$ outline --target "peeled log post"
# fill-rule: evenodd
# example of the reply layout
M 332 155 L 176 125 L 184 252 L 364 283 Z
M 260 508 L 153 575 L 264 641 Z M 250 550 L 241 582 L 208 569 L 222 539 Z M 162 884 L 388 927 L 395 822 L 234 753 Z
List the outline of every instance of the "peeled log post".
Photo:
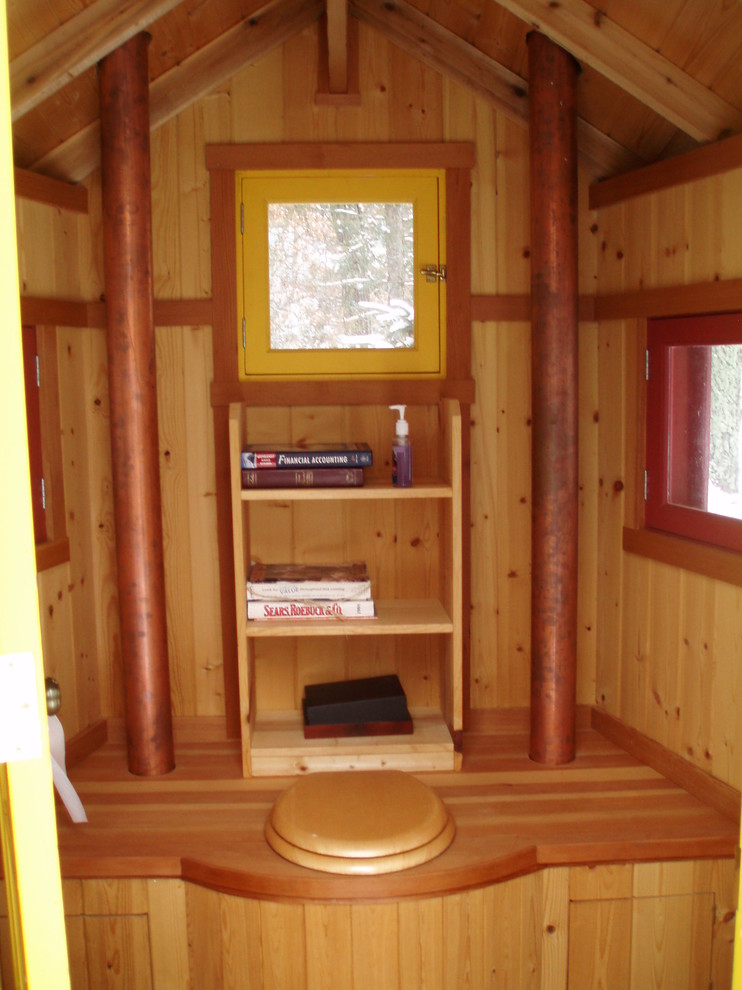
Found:
M 174 764 L 166 620 L 158 440 L 153 303 L 152 248 L 147 34 L 138 34 L 99 63 L 104 259 L 113 482 L 128 758 L 130 772 L 151 777 L 169 772 Z
M 577 568 L 577 394 L 577 328 L 578 324 L 576 86 L 579 68 L 572 56 L 539 33 L 528 35 L 530 130 L 532 353 L 532 647 L 530 756 L 535 761 L 555 765 L 571 761 L 575 754 Z

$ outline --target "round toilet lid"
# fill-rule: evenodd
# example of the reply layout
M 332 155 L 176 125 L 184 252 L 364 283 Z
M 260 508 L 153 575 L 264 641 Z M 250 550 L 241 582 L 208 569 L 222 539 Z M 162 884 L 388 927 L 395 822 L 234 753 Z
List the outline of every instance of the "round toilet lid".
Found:
M 311 774 L 298 780 L 278 797 L 266 825 L 266 838 L 273 849 L 285 858 L 298 864 L 331 873 L 368 874 L 397 871 L 428 861 L 443 852 L 454 838 L 455 825 L 445 805 L 430 787 L 409 774 L 391 771 L 348 771 Z

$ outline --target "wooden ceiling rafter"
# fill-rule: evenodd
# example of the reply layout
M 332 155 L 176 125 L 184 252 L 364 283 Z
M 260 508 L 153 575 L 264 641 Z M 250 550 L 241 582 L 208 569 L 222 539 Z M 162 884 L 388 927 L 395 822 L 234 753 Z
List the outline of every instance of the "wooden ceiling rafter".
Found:
M 725 132 L 742 130 L 742 111 L 727 102 L 679 68 L 653 48 L 639 40 L 585 0 L 560 0 L 559 4 L 548 0 L 496 0 L 499 5 L 545 34 L 580 60 L 698 141 L 716 140 Z
M 328 56 L 328 84 L 329 92 L 333 94 L 340 94 L 347 93 L 349 76 L 348 71 L 348 5 L 347 0 L 326 0 L 326 17 Z
M 14 122 L 51 96 L 114 50 L 178 5 L 182 0 L 97 0 L 10 62 L 11 117 Z
M 318 19 L 324 12 L 324 0 L 272 0 L 266 5 L 153 81 L 150 87 L 150 127 L 155 130 L 232 77 L 244 67 L 266 55 L 293 35 Z M 74 182 L 84 180 L 100 163 L 100 129 L 97 119 L 35 163 L 31 168 Z
M 432 19 L 404 0 L 349 0 L 349 10 L 356 18 L 387 36 L 391 42 L 435 70 L 448 74 L 493 102 L 499 110 L 519 122 L 528 122 L 528 85 L 527 81 Z M 616 174 L 646 163 L 583 119 L 578 121 L 578 142 L 582 163 L 592 175 Z
M 505 64 L 507 51 L 484 44 L 478 48 L 477 19 L 442 22 L 422 11 L 415 0 L 270 0 L 240 21 L 152 81 L 150 92 L 153 129 L 158 127 L 296 33 L 321 17 L 316 103 L 342 106 L 360 103 L 357 79 L 357 35 L 359 22 L 370 26 L 412 57 L 474 90 L 514 120 L 528 121 L 528 82 Z M 521 43 L 525 24 L 538 29 L 591 68 L 589 80 L 601 78 L 601 88 L 587 86 L 586 116 L 577 123 L 581 165 L 596 179 L 628 172 L 673 152 L 649 151 L 642 157 L 641 144 L 626 127 L 600 130 L 595 110 L 615 85 L 637 101 L 647 108 L 638 128 L 649 126 L 649 113 L 658 126 L 677 128 L 674 140 L 705 143 L 742 130 L 742 98 L 733 105 L 682 70 L 689 60 L 688 48 L 678 50 L 677 65 L 652 47 L 658 40 L 640 40 L 635 18 L 632 33 L 596 7 L 592 0 L 484 0 L 491 17 L 507 20 L 510 44 Z M 161 24 L 188 14 L 184 0 L 95 0 L 10 63 L 14 121 L 38 107 L 40 124 L 44 127 L 43 104 L 77 76 L 82 81 L 94 63 L 149 25 L 156 40 Z M 93 117 L 95 95 L 77 125 L 80 129 L 47 152 L 54 136 L 22 160 L 25 167 L 63 180 L 80 181 L 99 165 L 99 124 Z

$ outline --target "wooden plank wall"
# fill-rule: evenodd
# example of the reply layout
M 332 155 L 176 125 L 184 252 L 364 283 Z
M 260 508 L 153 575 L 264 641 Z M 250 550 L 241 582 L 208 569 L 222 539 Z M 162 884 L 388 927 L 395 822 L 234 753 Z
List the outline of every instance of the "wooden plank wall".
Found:
M 637 385 L 643 372 L 642 320 L 603 322 L 598 331 L 599 402 L 598 595 L 597 703 L 703 769 L 738 788 L 742 785 L 742 722 L 739 717 L 742 661 L 742 588 L 621 550 L 623 523 L 637 523 L 636 463 L 640 458 L 642 435 L 635 411 Z M 600 210 L 597 220 L 598 286 L 600 294 L 739 278 L 742 273 L 742 229 L 737 221 L 742 207 L 742 168 Z
M 73 990 L 110 986 L 163 990 L 214 987 L 248 990 L 288 986 L 295 990 L 355 990 L 383 986 L 389 990 L 504 987 L 534 990 L 593 990 L 597 987 L 670 988 L 684 990 L 730 987 L 736 894 L 734 865 L 731 860 L 553 868 L 491 886 L 441 897 L 376 904 L 296 904 L 254 900 L 227 895 L 178 880 L 67 880 L 63 887 Z M 0 901 L 0 961 L 0 974 L 5 982 L 9 950 L 6 909 Z
M 212 142 L 347 140 L 470 140 L 476 142 L 477 164 L 473 174 L 473 292 L 526 293 L 529 285 L 529 218 L 527 132 L 463 88 L 415 62 L 363 25 L 360 29 L 361 107 L 315 107 L 317 30 L 311 27 L 152 134 L 154 282 L 158 299 L 208 298 L 211 292 L 208 188 L 203 145 Z M 485 708 L 527 705 L 529 688 L 530 430 L 529 325 L 487 323 L 473 325 L 473 367 L 478 399 L 472 410 L 472 627 L 471 704 Z M 71 545 L 71 563 L 43 576 L 40 581 L 49 667 L 61 681 L 67 732 L 79 731 L 101 715 L 122 713 L 103 331 L 72 329 L 59 334 L 60 383 Z M 210 327 L 172 327 L 157 329 L 160 438 L 169 640 L 175 715 L 218 714 L 224 710 L 214 496 L 214 453 L 208 387 L 212 375 Z M 95 300 L 103 293 L 99 174 L 89 180 L 90 218 L 19 201 L 23 292 Z M 582 328 L 584 420 L 588 427 L 582 450 L 581 563 L 587 575 L 596 571 L 597 455 L 594 421 L 597 363 L 594 328 Z M 581 590 L 579 702 L 593 701 L 595 672 L 595 581 L 590 577 Z M 586 207 L 583 213 L 583 291 L 594 290 L 595 243 Z M 581 200 L 586 203 L 587 180 L 581 176 Z
M 738 788 L 742 785 L 738 676 L 742 643 L 738 632 L 742 592 L 729 585 L 622 552 L 621 530 L 635 496 L 634 469 L 639 431 L 632 413 L 641 323 L 629 320 L 580 325 L 580 575 L 578 701 L 604 705 L 607 710 Z M 369 29 L 360 27 L 361 108 L 314 107 L 316 31 L 310 28 L 154 133 L 152 140 L 155 285 L 158 298 L 208 298 L 211 290 L 207 175 L 202 151 L 207 142 L 282 140 L 474 140 L 477 154 L 472 191 L 472 288 L 475 293 L 524 293 L 529 285 L 529 216 L 526 131 L 463 88 L 412 61 Z M 472 640 L 470 700 L 473 707 L 494 708 L 527 705 L 529 676 L 530 444 L 529 327 L 521 323 L 474 323 L 472 344 L 477 400 L 471 412 L 472 530 Z M 62 683 L 64 724 L 70 734 L 104 716 L 122 714 L 103 333 L 99 330 L 70 328 L 57 333 L 70 561 L 42 574 L 39 583 L 47 667 Z M 219 714 L 224 710 L 216 551 L 211 412 L 209 407 L 210 327 L 157 330 L 169 637 L 175 714 Z M 584 176 L 580 181 L 580 291 L 608 293 L 742 276 L 742 254 L 737 219 L 742 203 L 742 173 L 736 172 L 589 213 Z M 19 200 L 18 217 L 23 293 L 95 300 L 103 293 L 99 178 L 90 179 L 90 218 Z

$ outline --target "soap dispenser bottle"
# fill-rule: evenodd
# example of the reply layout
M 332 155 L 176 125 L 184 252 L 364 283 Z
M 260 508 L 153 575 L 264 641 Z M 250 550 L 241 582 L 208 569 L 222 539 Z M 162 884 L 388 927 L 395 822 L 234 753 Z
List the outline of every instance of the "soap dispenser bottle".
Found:
M 405 418 L 406 405 L 392 405 L 388 407 L 399 412 L 399 417 L 396 423 L 392 452 L 393 463 L 392 478 L 393 484 L 399 487 L 410 487 L 412 483 L 412 447 L 409 435 L 409 425 Z

